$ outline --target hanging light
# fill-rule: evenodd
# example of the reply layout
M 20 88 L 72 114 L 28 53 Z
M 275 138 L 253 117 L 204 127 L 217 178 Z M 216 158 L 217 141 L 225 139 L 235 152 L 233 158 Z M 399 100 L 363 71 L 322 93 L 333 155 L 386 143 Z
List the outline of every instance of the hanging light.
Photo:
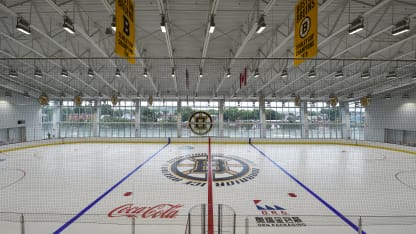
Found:
M 214 15 L 211 15 L 210 24 L 209 32 L 210 34 L 214 33 L 215 29 L 215 26 Z
M 259 77 L 260 73 L 259 74 L 259 70 L 260 69 L 256 68 L 254 73 L 254 77 L 257 78 Z
M 175 73 L 175 68 L 172 68 L 171 77 L 174 78 L 175 78 L 176 74 Z
M 364 18 L 361 16 L 358 17 L 350 23 L 348 31 L 351 35 L 363 30 L 364 28 Z
M 315 78 L 316 76 L 316 72 L 314 66 L 309 72 L 308 76 L 310 77 L 308 78 Z
M 402 98 L 406 99 L 410 98 L 410 95 L 408 93 L 404 93 L 402 96 Z
M 112 20 L 111 27 L 114 32 L 116 32 L 116 19 L 115 15 L 113 15 Z
M 28 92 L 29 91 L 24 91 L 23 96 L 23 97 L 28 98 L 30 98 L 30 96 Z
M 9 74 L 8 75 L 13 78 L 16 78 L 18 75 L 18 73 L 16 72 L 17 71 L 11 68 L 9 71 Z
M 16 30 L 17 30 L 27 35 L 31 34 L 30 23 L 21 17 L 18 17 L 17 20 Z
M 231 76 L 230 68 L 227 69 L 226 77 L 228 78 L 232 77 Z
M 287 78 L 288 77 L 288 73 L 287 68 L 286 66 L 285 69 L 284 67 L 281 73 L 281 77 L 283 78 Z
M 143 75 L 146 79 L 148 76 L 147 68 L 144 68 L 144 72 Z
M 116 68 L 115 77 L 120 78 L 121 77 L 121 73 L 119 69 L 120 68 Z
M 392 97 L 392 95 L 390 94 L 386 94 L 384 97 L 384 99 L 391 99 Z
M 389 72 L 386 76 L 387 79 L 393 79 L 397 78 L 397 75 L 395 70 L 391 70 L 393 71 L 389 71 Z
M 346 97 L 349 99 L 353 99 L 354 98 L 354 94 L 352 93 L 351 93 Z
M 5 96 L 8 97 L 12 97 L 12 95 L 11 91 L 7 90 L 5 92 Z
M 403 33 L 410 31 L 410 19 L 407 17 L 406 17 L 395 24 L 392 30 L 392 35 L 395 36 L 396 36 Z
M 162 13 L 161 20 L 161 22 L 160 27 L 162 32 L 165 33 L 166 33 L 167 29 L 166 28 L 166 24 L 165 17 Z
M 263 32 L 266 28 L 266 24 L 265 22 L 264 15 L 261 15 L 259 19 L 258 24 L 256 31 L 257 34 L 259 34 Z
M 361 75 L 362 80 L 363 79 L 366 79 L 370 77 L 370 73 L 368 68 L 367 70 L 363 71 Z
M 88 77 L 92 78 L 96 75 L 95 74 L 92 68 L 88 68 L 88 72 L 87 73 Z
M 38 68 L 36 68 L 34 74 L 35 77 L 40 78 L 43 76 L 42 71 Z
M 416 80 L 416 72 L 415 72 L 412 77 L 413 80 Z
M 75 30 L 74 25 L 72 21 L 68 16 L 64 16 L 64 20 L 63 27 L 64 30 L 71 34 L 74 34 L 75 32 Z
M 337 71 L 335 75 L 335 78 L 343 78 L 344 76 L 342 69 L 341 69 Z
M 200 68 L 199 73 L 199 78 L 203 78 L 203 75 L 202 68 Z
M 67 78 L 69 76 L 68 71 L 64 68 L 62 68 L 61 72 L 61 76 Z

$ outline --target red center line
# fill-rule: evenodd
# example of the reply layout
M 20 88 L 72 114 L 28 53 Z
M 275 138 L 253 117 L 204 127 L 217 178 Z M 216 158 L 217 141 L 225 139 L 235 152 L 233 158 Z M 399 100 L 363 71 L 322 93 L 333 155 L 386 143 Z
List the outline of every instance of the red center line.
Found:
M 209 136 L 208 141 L 208 171 L 207 175 L 208 183 L 208 234 L 214 234 L 214 221 L 213 202 L 213 191 L 212 186 L 213 182 L 212 167 L 211 148 L 211 139 Z

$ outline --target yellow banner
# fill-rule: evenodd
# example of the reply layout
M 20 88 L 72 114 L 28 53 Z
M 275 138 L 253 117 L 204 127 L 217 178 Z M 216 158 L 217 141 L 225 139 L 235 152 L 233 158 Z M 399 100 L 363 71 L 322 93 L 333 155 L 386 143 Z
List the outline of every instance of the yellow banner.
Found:
M 310 58 L 314 57 L 317 53 L 318 37 L 318 0 L 299 0 L 295 7 L 295 29 L 294 52 L 294 65 L 297 66 L 305 60 L 298 58 Z
M 135 6 L 133 0 L 116 0 L 116 8 L 115 12 L 116 24 L 115 47 L 115 52 L 122 57 L 127 58 L 130 63 L 135 64 Z

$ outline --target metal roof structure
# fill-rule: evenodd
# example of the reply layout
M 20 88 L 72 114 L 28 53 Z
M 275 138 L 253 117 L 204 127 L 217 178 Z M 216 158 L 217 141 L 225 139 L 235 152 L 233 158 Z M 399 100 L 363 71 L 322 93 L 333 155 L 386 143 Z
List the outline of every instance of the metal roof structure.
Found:
M 319 0 L 318 53 L 315 59 L 308 60 L 298 67 L 293 66 L 294 22 L 294 7 L 298 0 L 135 0 L 136 63 L 132 65 L 114 53 L 114 33 L 111 28 L 115 5 L 115 0 L 1 0 L 0 5 L 0 87 L 22 93 L 27 92 L 35 98 L 44 92 L 52 98 L 71 97 L 81 93 L 85 98 L 110 97 L 116 94 L 125 99 L 150 96 L 176 99 L 188 97 L 207 99 L 224 98 L 252 99 L 257 97 L 288 99 L 295 93 L 305 99 L 324 99 L 333 94 L 344 100 L 353 93 L 355 97 L 371 94 L 404 93 L 416 86 L 416 2 L 412 0 Z M 361 16 L 364 20 L 364 30 L 351 35 L 348 31 L 351 21 Z M 18 19 L 25 19 L 30 25 L 31 34 L 27 35 L 16 30 Z M 407 21 L 410 31 L 398 35 L 392 35 L 396 23 Z M 74 24 L 75 34 L 70 34 L 63 29 L 64 17 L 70 18 Z M 240 88 L 239 75 L 246 67 L 248 72 L 247 86 Z M 264 17 L 267 28 L 259 35 L 256 31 L 260 17 Z M 168 31 L 164 34 L 160 28 L 163 15 Z M 213 18 L 215 23 L 215 31 L 211 34 L 209 30 Z M 316 71 L 316 78 L 307 76 L 312 68 Z M 288 77 L 282 77 L 281 72 L 286 68 Z M 261 73 L 258 77 L 253 77 L 256 69 Z M 120 72 L 120 77 L 113 76 L 118 68 Z M 41 71 L 42 76 L 35 76 L 35 71 Z M 67 76 L 61 75 L 63 69 L 67 71 Z M 229 68 L 232 76 L 225 76 Z M 89 69 L 93 70 L 94 76 L 88 74 Z M 368 71 L 369 77 L 361 76 Z

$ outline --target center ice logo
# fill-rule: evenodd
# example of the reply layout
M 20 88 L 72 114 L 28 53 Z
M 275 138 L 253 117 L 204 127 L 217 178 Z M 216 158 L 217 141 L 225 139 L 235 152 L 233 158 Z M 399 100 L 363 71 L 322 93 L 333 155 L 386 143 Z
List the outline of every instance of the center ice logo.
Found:
M 199 153 L 190 155 L 180 156 L 169 161 L 168 164 L 162 167 L 162 172 L 164 176 L 173 181 L 178 182 L 182 182 L 185 184 L 193 186 L 204 186 L 207 184 L 208 166 L 208 155 L 205 153 Z M 255 178 L 259 172 L 259 169 L 250 165 L 251 163 L 235 156 L 225 156 L 222 154 L 212 154 L 212 165 L 213 179 L 215 186 L 220 187 L 235 185 L 247 182 Z

